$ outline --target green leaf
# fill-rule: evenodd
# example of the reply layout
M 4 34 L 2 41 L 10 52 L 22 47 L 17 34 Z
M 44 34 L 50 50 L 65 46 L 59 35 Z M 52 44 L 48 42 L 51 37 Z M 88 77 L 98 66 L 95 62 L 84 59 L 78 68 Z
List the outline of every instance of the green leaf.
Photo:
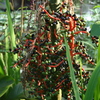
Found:
M 100 8 L 100 5 L 96 5 L 98 6 L 94 6 L 93 8 Z
M 4 71 L 0 65 L 0 75 L 4 75 Z
M 4 95 L 8 90 L 10 86 L 14 83 L 14 81 L 11 77 L 7 76 L 0 76 L 0 97 Z
M 5 63 L 4 60 L 3 55 L 4 54 L 0 53 L 0 74 L 3 74 L 4 75 L 6 69 L 4 70 Z
M 73 67 L 71 58 L 70 53 L 69 46 L 67 42 L 65 34 L 64 33 L 64 38 L 66 49 L 66 56 L 68 59 L 67 58 L 70 70 L 70 74 L 73 88 L 76 100 L 80 100 L 79 91 L 78 86 L 77 86 L 74 72 L 74 68 Z
M 7 12 L 8 24 L 10 33 L 11 43 L 11 49 L 12 49 L 17 46 L 16 45 L 15 42 L 16 44 L 15 40 L 15 36 L 14 31 L 13 24 L 10 11 L 10 4 L 9 0 L 6 0 Z M 15 59 L 15 58 L 14 57 L 14 59 Z
M 7 92 L 9 88 L 7 85 L 6 87 L 2 88 L 0 88 L 0 97 L 2 97 L 6 92 L 7 94 Z
M 99 37 L 99 41 L 98 52 L 98 56 L 97 61 L 100 62 L 100 35 Z
M 1 49 L 0 52 L 1 53 L 9 52 L 9 50 Z
M 3 35 L 0 37 L 0 41 L 3 41 L 6 37 L 7 36 Z
M 100 21 L 99 21 L 95 23 L 94 23 L 91 29 L 91 35 L 94 36 L 98 36 L 96 37 L 100 36 Z
M 13 87 L 10 88 L 5 98 L 5 100 L 15 100 L 21 97 L 23 93 L 23 88 L 21 83 L 19 83 Z
M 84 100 L 93 100 L 93 98 L 94 92 L 98 82 L 98 80 L 100 76 L 100 63 L 99 61 L 94 71 L 93 72 L 88 84 L 87 89 Z
M 99 93 L 100 90 L 97 90 L 100 88 L 98 88 L 100 85 L 99 86 L 100 80 L 100 35 L 99 37 L 99 41 L 98 52 L 97 61 L 97 65 L 94 71 L 93 72 L 88 84 L 87 90 L 85 96 L 84 100 L 93 100 L 93 99 L 93 95 L 95 99 L 94 100 L 100 100 L 98 99 L 100 95 L 100 91 Z M 95 96 L 94 94 L 95 92 Z

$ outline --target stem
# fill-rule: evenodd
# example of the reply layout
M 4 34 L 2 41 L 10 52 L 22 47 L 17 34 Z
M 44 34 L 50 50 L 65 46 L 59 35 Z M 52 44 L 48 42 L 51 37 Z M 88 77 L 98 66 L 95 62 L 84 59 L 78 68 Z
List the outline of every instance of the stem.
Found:
M 56 13 L 57 9 L 59 3 L 60 5 L 61 0 L 50 0 L 50 4 L 49 5 L 52 12 L 55 11 Z M 51 28 L 51 38 L 52 44 L 53 46 L 56 39 L 55 35 L 54 34 L 55 29 L 59 29 L 57 28 L 61 26 L 53 25 Z M 59 24 L 58 23 L 58 25 L 59 25 Z
M 23 21 L 24 23 L 23 19 L 24 17 L 23 12 L 24 0 L 22 0 L 22 1 L 21 5 L 22 3 L 21 8 L 21 34 L 20 34 L 22 37 L 23 29 Z
M 99 62 L 100 60 L 100 37 L 99 35 L 99 39 L 98 50 L 98 55 L 97 62 Z
M 84 86 L 85 89 L 85 86 L 83 84 L 82 71 L 82 59 L 80 57 L 80 74 L 81 84 L 82 89 Z M 82 100 L 83 100 L 84 96 L 84 93 L 83 88 L 82 90 Z
M 9 53 L 5 52 L 5 70 L 7 76 L 8 74 L 8 54 Z M 5 31 L 5 38 L 6 36 L 5 41 L 5 50 L 9 50 L 9 41 L 7 36 L 6 38 L 7 34 L 7 28 Z
M 62 100 L 62 91 L 63 90 L 59 89 L 58 100 Z

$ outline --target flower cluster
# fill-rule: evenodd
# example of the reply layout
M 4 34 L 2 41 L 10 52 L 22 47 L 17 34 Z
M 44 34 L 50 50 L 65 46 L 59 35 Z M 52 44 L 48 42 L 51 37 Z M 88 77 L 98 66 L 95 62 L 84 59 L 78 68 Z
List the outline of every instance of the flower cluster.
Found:
M 92 59 L 87 53 L 85 49 L 86 49 L 82 42 L 78 42 L 76 38 L 78 34 L 86 34 L 87 36 L 91 36 L 90 35 L 86 30 L 85 26 L 85 22 L 82 18 L 78 18 L 75 14 L 73 15 L 68 12 L 70 11 L 63 11 L 63 7 L 58 10 L 60 11 L 49 13 L 41 4 L 40 7 L 42 9 L 41 16 L 43 19 L 44 24 L 41 28 L 39 32 L 35 34 L 34 33 L 30 34 L 28 34 L 24 37 L 26 38 L 21 45 L 21 46 L 13 50 L 14 53 L 18 53 L 19 57 L 19 58 L 18 62 L 12 67 L 16 67 L 14 66 L 19 65 L 22 67 L 23 73 L 22 71 L 23 79 L 23 84 L 25 88 L 29 91 L 29 96 L 31 97 L 35 97 L 39 99 L 43 99 L 46 98 L 51 97 L 57 94 L 59 89 L 62 89 L 64 99 L 65 98 L 67 98 L 67 100 L 70 100 L 74 98 L 72 87 L 72 83 L 70 77 L 70 73 L 69 66 L 67 60 L 66 54 L 66 49 L 64 43 L 64 38 L 63 34 L 66 34 L 66 38 L 70 48 L 70 53 L 73 65 L 75 72 L 76 80 L 80 90 L 82 93 L 86 91 L 86 84 L 88 83 L 89 77 L 89 72 L 85 72 L 84 68 L 81 68 L 79 63 L 76 60 L 77 56 L 78 56 L 87 61 L 91 64 L 95 64 L 95 63 Z M 60 31 L 58 32 L 56 27 L 59 22 L 60 26 Z M 65 5 L 67 4 L 63 3 L 65 7 Z M 53 35 L 55 37 L 52 37 L 52 33 Z

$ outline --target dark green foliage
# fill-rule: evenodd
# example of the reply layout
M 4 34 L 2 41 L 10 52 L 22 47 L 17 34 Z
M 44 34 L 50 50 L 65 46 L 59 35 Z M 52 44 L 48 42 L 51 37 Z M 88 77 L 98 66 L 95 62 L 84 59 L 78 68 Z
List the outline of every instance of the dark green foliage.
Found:
M 92 25 L 91 31 L 91 35 L 94 36 L 95 36 L 99 37 L 100 35 L 100 21 L 97 22 Z
M 1 75 L 0 78 L 0 97 L 1 97 L 7 92 L 9 88 L 13 85 L 14 81 L 11 77 L 7 76 L 5 76 Z

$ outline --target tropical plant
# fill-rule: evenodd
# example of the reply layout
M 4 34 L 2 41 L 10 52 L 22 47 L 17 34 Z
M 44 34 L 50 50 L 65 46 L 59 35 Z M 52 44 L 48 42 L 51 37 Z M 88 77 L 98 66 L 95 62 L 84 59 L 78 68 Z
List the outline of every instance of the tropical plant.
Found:
M 0 99 L 5 100 L 17 100 L 21 99 L 28 100 L 42 99 L 53 100 L 61 100 L 62 98 L 70 100 L 92 100 L 94 97 L 94 100 L 99 100 L 100 96 L 99 95 L 99 86 L 100 80 L 99 81 L 100 52 L 99 54 L 100 49 L 100 45 L 99 32 L 100 26 L 99 22 L 94 23 L 91 28 L 91 33 L 87 32 L 86 23 L 82 17 L 78 17 L 74 14 L 73 5 L 74 4 L 72 0 L 70 0 L 63 2 L 59 0 L 50 0 L 50 2 L 45 2 L 41 3 L 37 1 L 36 3 L 37 5 L 35 9 L 32 6 L 36 4 L 32 3 L 31 10 L 24 14 L 23 3 L 21 10 L 21 24 L 17 26 L 12 20 L 9 4 L 9 0 L 6 0 L 7 8 L 7 13 L 6 11 L 8 23 L 5 23 L 4 26 L 6 27 L 4 32 L 0 38 L 0 42 L 3 49 L 0 50 L 0 75 L 1 73 L 0 82 L 1 80 L 0 87 L 1 85 L 0 92 Z M 98 5 L 94 7 L 99 7 Z M 3 46 L 3 42 L 5 43 Z M 93 72 L 92 74 L 92 70 L 94 70 Z M 83 67 L 86 66 L 86 68 Z

